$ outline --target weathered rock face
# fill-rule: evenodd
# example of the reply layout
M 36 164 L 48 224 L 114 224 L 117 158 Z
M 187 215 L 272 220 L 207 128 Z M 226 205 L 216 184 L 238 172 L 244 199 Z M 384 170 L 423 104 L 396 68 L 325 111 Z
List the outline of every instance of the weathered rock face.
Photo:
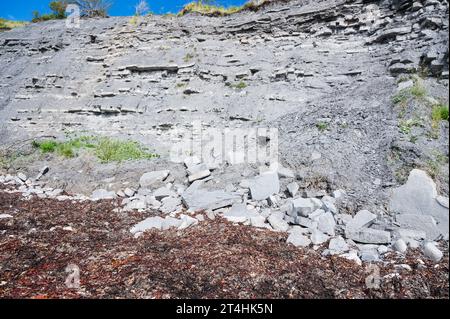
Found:
M 140 141 L 160 154 L 161 158 L 150 163 L 126 163 L 118 169 L 114 166 L 96 166 L 84 171 L 86 163 L 76 160 L 66 164 L 52 161 L 52 175 L 43 177 L 44 182 L 64 181 L 61 186 L 89 192 L 115 173 L 117 183 L 128 180 L 138 181 L 143 172 L 171 169 L 178 183 L 177 170 L 182 171 L 166 155 L 172 143 L 172 129 L 190 129 L 192 121 L 198 120 L 211 127 L 223 128 L 274 127 L 279 129 L 279 160 L 296 172 L 302 172 L 302 180 L 321 175 L 335 188 L 344 188 L 362 203 L 378 205 L 386 196 L 385 188 L 396 181 L 387 161 L 393 145 L 402 139 L 391 99 L 397 88 L 397 76 L 427 67 L 432 77 L 426 83 L 434 97 L 448 101 L 448 1 L 359 1 L 333 0 L 311 1 L 275 1 L 256 12 L 245 12 L 222 18 L 191 15 L 176 18 L 156 16 L 146 17 L 133 24 L 128 17 L 82 20 L 80 29 L 67 29 L 63 20 L 31 25 L 0 34 L 0 139 L 3 146 L 33 137 L 51 135 L 63 138 L 66 131 L 118 136 Z M 223 194 L 205 194 L 204 203 L 195 198 L 187 198 L 194 206 L 217 205 Z M 29 164 L 29 169 L 35 174 L 48 160 Z M 439 143 L 440 150 L 448 150 L 448 137 Z M 223 187 L 231 180 L 224 177 L 215 186 Z M 201 170 L 201 177 L 206 176 L 210 170 Z M 213 177 L 205 186 L 218 181 Z

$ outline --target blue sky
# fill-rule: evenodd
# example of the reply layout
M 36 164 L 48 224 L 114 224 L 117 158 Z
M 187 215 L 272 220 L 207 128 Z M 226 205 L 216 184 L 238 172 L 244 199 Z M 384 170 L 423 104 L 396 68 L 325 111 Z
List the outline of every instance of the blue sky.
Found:
M 49 13 L 48 4 L 51 0 L 0 0 L 0 17 L 13 20 L 30 20 L 32 17 L 32 13 L 35 9 L 42 13 Z M 187 3 L 192 2 L 192 0 L 146 0 L 153 12 L 158 14 L 171 12 L 172 13 L 176 13 Z M 134 14 L 134 6 L 140 0 L 110 0 L 114 3 L 109 13 L 114 16 L 128 16 Z M 241 5 L 248 1 L 244 0 L 216 0 L 217 4 L 226 6 L 237 5 Z

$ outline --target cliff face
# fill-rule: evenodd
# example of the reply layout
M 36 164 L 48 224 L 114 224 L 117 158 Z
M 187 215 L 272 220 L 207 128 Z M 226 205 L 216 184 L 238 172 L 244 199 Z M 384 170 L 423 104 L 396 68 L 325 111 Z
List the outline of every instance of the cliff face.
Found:
M 246 11 L 226 17 L 206 17 L 192 14 L 181 17 L 148 16 L 136 20 L 125 17 L 83 20 L 79 29 L 66 28 L 64 20 L 35 24 L 0 34 L 0 137 L 2 146 L 9 146 L 31 138 L 51 135 L 61 139 L 69 132 L 112 136 L 140 141 L 161 155 L 160 159 L 149 162 L 126 163 L 120 166 L 94 164 L 78 159 L 62 163 L 56 158 L 40 158 L 19 163 L 14 167 L 33 172 L 45 164 L 52 166 L 52 177 L 46 182 L 84 193 L 107 184 L 114 189 L 123 187 L 124 182 L 136 183 L 143 171 L 159 168 L 171 168 L 176 183 L 184 181 L 184 168 L 168 159 L 174 129 L 189 129 L 196 119 L 209 127 L 226 128 L 274 127 L 279 129 L 279 160 L 299 174 L 306 189 L 319 180 L 319 188 L 345 188 L 362 204 L 381 204 L 386 189 L 402 180 L 412 168 L 436 161 L 441 189 L 448 194 L 448 170 L 445 162 L 436 160 L 434 153 L 448 158 L 448 122 L 432 123 L 430 105 L 438 103 L 448 104 L 448 1 L 438 0 L 410 1 L 272 1 L 257 11 Z M 225 169 L 222 165 L 216 170 L 217 178 L 209 182 L 211 187 L 223 187 L 228 183 L 238 183 L 244 169 L 255 170 L 257 166 L 236 165 Z M 391 100 L 402 88 L 410 89 L 419 83 L 426 93 L 400 106 Z M 422 119 L 420 126 L 410 122 L 418 116 Z

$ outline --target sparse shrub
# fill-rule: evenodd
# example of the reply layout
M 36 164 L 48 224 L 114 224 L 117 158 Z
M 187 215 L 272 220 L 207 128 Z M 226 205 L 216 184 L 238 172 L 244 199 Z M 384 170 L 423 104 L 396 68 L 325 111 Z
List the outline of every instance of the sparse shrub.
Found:
M 85 17 L 107 17 L 108 13 L 108 11 L 112 5 L 112 1 L 106 0 L 69 0 L 70 5 L 71 4 L 75 4 L 79 6 L 81 15 Z
M 35 23 L 45 21 L 60 19 L 64 19 L 66 16 L 66 11 L 65 13 L 68 3 L 69 5 L 69 0 L 58 0 L 50 2 L 49 7 L 52 11 L 52 13 L 48 14 L 41 15 L 38 11 L 33 11 L 33 15 L 32 22 Z
M 319 131 L 323 132 L 324 131 L 328 128 L 328 123 L 324 122 L 318 122 L 317 124 L 316 122 L 316 127 L 317 127 Z
M 146 1 L 145 0 L 141 0 L 137 5 L 136 3 L 135 10 L 135 14 L 136 16 L 140 16 L 144 15 L 149 12 L 149 7 Z
M 399 122 L 399 128 L 401 133 L 408 135 L 410 134 L 413 127 L 420 126 L 422 125 L 422 122 L 420 120 L 416 119 L 409 119 L 407 120 L 403 120 Z
M 440 121 L 444 120 L 448 121 L 449 119 L 449 109 L 448 105 L 438 104 L 434 106 L 432 112 L 432 117 L 433 121 Z
M 407 102 L 409 95 L 407 90 L 402 90 L 392 97 L 392 100 L 393 104 L 402 104 L 406 102 Z
M 411 95 L 412 95 L 417 98 L 421 98 L 425 97 L 426 93 L 426 91 L 424 87 L 417 81 L 416 80 L 415 84 L 410 90 Z
M 33 142 L 33 146 L 40 149 L 43 153 L 51 153 L 55 151 L 58 146 L 58 144 L 56 141 L 52 141 L 48 140 L 49 141 L 44 141 L 40 143 L 39 143 L 35 141 Z
M 66 16 L 66 10 L 68 3 L 68 1 L 64 0 L 57 0 L 59 1 L 54 1 L 50 2 L 49 6 L 51 10 L 52 10 L 55 17 L 59 19 L 64 19 Z
M 437 139 L 439 136 L 439 132 L 438 127 L 439 129 L 439 123 L 442 121 L 448 121 L 449 119 L 449 109 L 448 105 L 444 105 L 439 103 L 433 106 L 431 117 L 432 121 L 432 128 L 431 137 Z
M 412 87 L 403 89 L 392 97 L 392 100 L 393 104 L 399 104 L 403 106 L 406 106 L 406 104 L 410 98 L 419 99 L 417 100 L 423 99 L 426 95 L 427 94 L 426 90 L 421 83 L 419 78 L 416 76 L 412 78 L 414 82 L 414 84 Z
M 185 63 L 189 62 L 190 61 L 194 58 L 194 55 L 190 53 L 187 53 L 184 58 L 185 59 L 183 59 Z

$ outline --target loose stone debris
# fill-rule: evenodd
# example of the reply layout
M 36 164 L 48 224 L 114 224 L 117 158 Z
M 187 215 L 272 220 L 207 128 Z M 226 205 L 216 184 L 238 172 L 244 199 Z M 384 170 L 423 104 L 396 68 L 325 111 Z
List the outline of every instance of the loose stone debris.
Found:
M 392 215 L 388 223 L 378 223 L 383 218 L 365 209 L 359 211 L 353 216 L 340 212 L 339 205 L 328 205 L 333 202 L 337 203 L 346 196 L 343 190 L 333 191 L 333 196 L 320 193 L 320 198 L 304 198 L 297 195 L 292 198 L 286 196 L 281 192 L 278 175 L 270 172 L 255 177 L 248 187 L 255 193 L 264 195 L 249 200 L 245 191 L 238 191 L 228 193 L 222 190 L 211 190 L 203 189 L 199 180 L 179 194 L 170 183 L 152 189 L 141 186 L 137 191 L 129 189 L 122 190 L 125 197 L 120 197 L 114 192 L 101 189 L 94 191 L 91 197 L 63 195 L 63 191 L 49 188 L 41 188 L 38 181 L 33 181 L 22 176 L 0 176 L 0 180 L 3 184 L 16 187 L 9 192 L 18 192 L 29 199 L 35 196 L 60 200 L 86 201 L 113 200 L 117 202 L 117 212 L 145 211 L 152 209 L 160 210 L 165 216 L 148 217 L 135 225 L 129 230 L 136 238 L 145 232 L 154 229 L 162 231 L 174 228 L 180 231 L 220 215 L 231 223 L 242 224 L 289 234 L 285 243 L 300 247 L 326 245 L 323 256 L 335 255 L 358 262 L 362 261 L 371 262 L 381 260 L 386 252 L 393 251 L 405 254 L 409 248 L 414 249 L 421 248 L 425 256 L 437 263 L 443 258 L 443 252 L 431 241 L 445 239 L 448 244 L 447 229 L 440 228 L 433 216 L 442 216 L 446 208 L 436 201 L 437 195 L 434 184 L 423 171 L 413 170 L 406 185 L 395 189 L 391 198 Z M 141 185 L 159 185 L 170 176 L 170 170 L 144 173 L 140 180 Z M 266 199 L 272 196 L 278 196 L 281 205 L 272 209 Z M 402 208 L 399 203 L 404 198 L 411 198 L 408 208 Z M 410 184 L 418 176 L 425 180 L 420 183 Z M 427 207 L 431 204 L 433 209 L 416 211 L 417 207 Z M 8 214 L 1 214 L 0 219 L 15 218 Z M 433 202 L 427 194 L 427 190 L 431 190 Z M 186 175 L 192 174 L 192 170 L 187 170 Z M 420 187 L 424 188 L 422 193 Z M 419 194 L 423 196 L 412 196 Z

